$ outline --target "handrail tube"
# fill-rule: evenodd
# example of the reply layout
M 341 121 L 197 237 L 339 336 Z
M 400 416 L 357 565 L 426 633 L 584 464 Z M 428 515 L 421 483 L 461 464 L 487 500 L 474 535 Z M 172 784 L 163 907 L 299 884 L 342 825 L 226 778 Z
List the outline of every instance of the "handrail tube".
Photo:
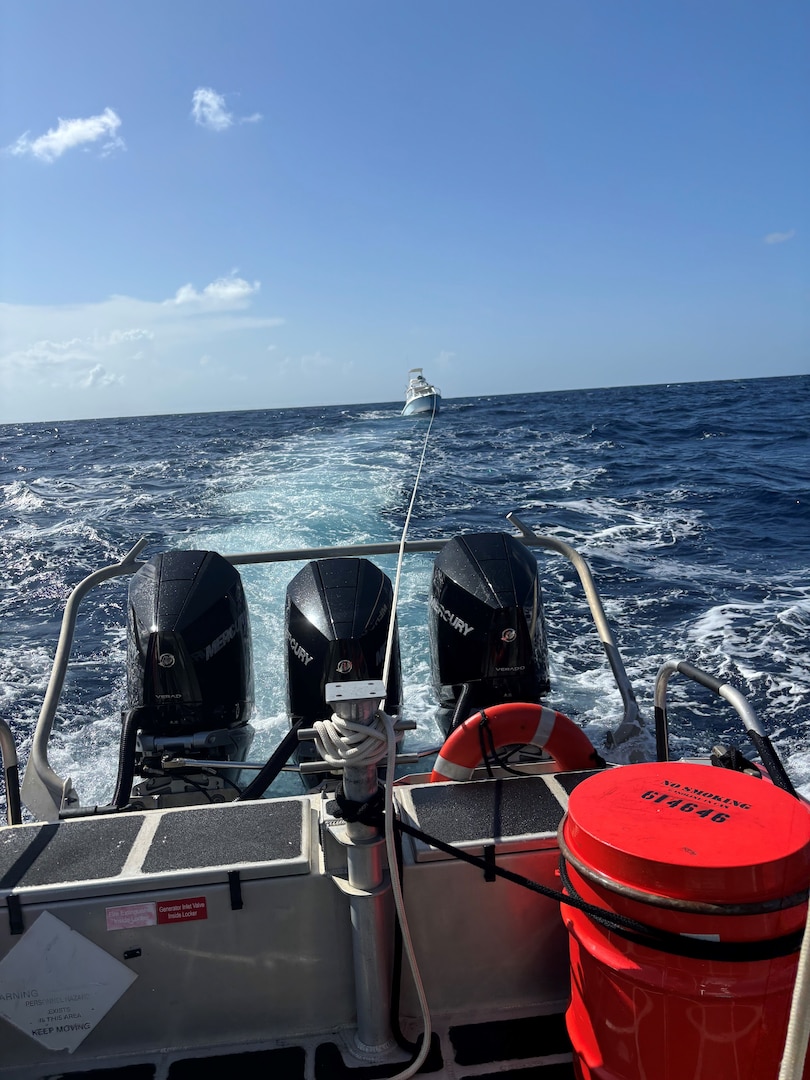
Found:
M 71 787 L 70 777 L 63 782 L 48 764 L 47 746 L 56 710 L 63 687 L 80 603 L 85 595 L 95 586 L 108 579 L 133 572 L 136 557 L 149 541 L 142 537 L 120 562 L 91 573 L 76 586 L 69 596 L 64 612 L 50 678 L 33 737 L 32 746 L 22 786 L 22 801 L 40 820 L 53 821 L 58 819 L 64 795 Z
M 13 735 L 9 726 L 4 720 L 0 719 L 0 755 L 2 762 L 6 792 L 6 817 L 9 825 L 21 824 L 22 820 L 18 762 L 18 758 Z
M 639 707 L 633 689 L 626 671 L 587 562 L 575 549 L 565 542 L 552 537 L 538 535 L 520 520 L 514 512 L 506 515 L 507 519 L 520 530 L 524 542 L 564 555 L 572 564 L 578 573 L 596 629 L 602 643 L 624 705 L 623 720 L 613 734 L 614 742 L 619 743 L 627 740 L 640 732 L 642 724 Z
M 666 692 L 671 675 L 677 672 L 708 689 L 728 702 L 738 714 L 772 782 L 790 794 L 798 797 L 791 781 L 769 738 L 765 732 L 747 698 L 736 688 L 687 662 L 670 659 L 660 667 L 656 678 L 654 704 L 655 710 L 656 757 L 658 761 L 669 761 L 668 723 L 666 705 Z
M 400 547 L 399 541 L 345 545 L 339 545 L 268 552 L 229 554 L 222 557 L 234 565 L 303 561 L 334 557 L 398 554 Z M 448 541 L 439 539 L 405 541 L 405 553 L 435 552 L 440 551 Z
M 765 733 L 751 705 L 739 690 L 685 661 L 670 659 L 660 667 L 656 677 L 654 699 L 656 726 L 656 740 L 657 760 L 662 761 L 669 760 L 668 722 L 666 704 L 666 697 L 669 680 L 672 674 L 679 673 L 708 689 L 728 702 L 739 715 L 747 732 L 765 738 Z
M 668 722 L 666 708 L 666 693 L 670 676 L 679 670 L 679 661 L 673 660 L 668 660 L 660 667 L 656 677 L 654 695 L 654 713 L 656 748 L 656 757 L 659 762 L 664 762 L 670 760 L 669 749 Z

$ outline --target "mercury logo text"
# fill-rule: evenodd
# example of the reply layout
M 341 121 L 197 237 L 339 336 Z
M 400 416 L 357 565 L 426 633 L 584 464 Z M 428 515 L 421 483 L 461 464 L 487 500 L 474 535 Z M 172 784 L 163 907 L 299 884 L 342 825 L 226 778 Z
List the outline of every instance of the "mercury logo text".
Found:
M 296 657 L 300 661 L 306 666 L 311 662 L 313 658 L 304 648 L 292 635 L 288 629 L 286 633 L 289 645 L 292 652 Z
M 469 624 L 439 603 L 435 598 L 431 596 L 430 601 L 430 606 L 437 615 L 465 637 L 475 628 Z

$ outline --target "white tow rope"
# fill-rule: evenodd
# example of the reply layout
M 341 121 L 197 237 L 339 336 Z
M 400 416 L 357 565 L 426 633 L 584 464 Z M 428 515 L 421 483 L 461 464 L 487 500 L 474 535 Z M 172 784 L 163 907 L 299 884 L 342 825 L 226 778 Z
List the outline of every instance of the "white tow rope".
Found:
M 387 730 L 380 712 L 370 724 L 362 724 L 342 719 L 334 712 L 329 719 L 315 722 L 313 726 L 316 733 L 315 744 L 320 755 L 328 765 L 339 767 L 346 764 L 354 766 L 376 765 L 386 757 L 388 742 Z M 405 543 L 435 414 L 435 402 L 425 437 L 412 493 L 400 541 L 382 675 L 383 685 L 387 688 L 392 658 L 397 606 Z M 396 741 L 401 740 L 403 733 L 394 731 Z
M 430 1051 L 432 1028 L 428 1003 L 418 967 L 407 920 L 403 895 L 398 873 L 394 829 L 393 789 L 395 772 L 397 736 L 392 719 L 382 711 L 378 714 L 384 723 L 388 738 L 387 748 L 385 794 L 385 837 L 390 879 L 397 917 L 401 930 L 403 947 L 412 975 L 421 1011 L 423 1030 L 422 1043 L 415 1061 L 389 1080 L 407 1080 L 420 1070 Z M 435 398 L 433 409 L 424 441 L 411 497 L 401 537 L 394 583 L 392 605 L 382 677 L 383 684 L 387 687 L 392 656 L 396 614 L 405 544 L 435 414 Z
M 399 874 L 394 833 L 393 791 L 398 741 L 402 738 L 402 733 L 395 730 L 394 721 L 380 708 L 369 725 L 341 719 L 335 712 L 329 720 L 314 722 L 316 744 L 319 754 L 327 764 L 335 766 L 350 765 L 354 766 L 375 765 L 386 758 L 386 766 L 384 830 L 389 873 L 396 912 L 402 936 L 402 944 L 412 975 L 421 1011 L 423 1030 L 422 1044 L 416 1057 L 407 1067 L 388 1080 L 407 1080 L 422 1068 L 430 1050 L 432 1031 L 429 1009 L 408 926 Z M 383 686 L 387 688 L 392 659 L 398 597 L 406 539 L 435 414 L 435 402 L 425 437 L 413 489 L 401 536 L 392 600 L 382 677 Z
M 800 1080 L 803 1075 L 808 1044 L 810 1037 L 810 911 L 809 911 L 798 961 L 796 981 L 794 987 L 784 1052 L 777 1080 Z
M 407 512 L 401 536 L 395 577 L 393 589 L 392 610 L 388 631 L 382 678 L 383 682 L 387 688 L 388 677 L 392 660 L 393 643 L 395 628 L 395 621 L 406 538 L 415 501 L 427 450 L 430 435 L 435 417 L 436 402 L 434 397 L 433 409 L 428 427 L 426 432 L 412 493 Z

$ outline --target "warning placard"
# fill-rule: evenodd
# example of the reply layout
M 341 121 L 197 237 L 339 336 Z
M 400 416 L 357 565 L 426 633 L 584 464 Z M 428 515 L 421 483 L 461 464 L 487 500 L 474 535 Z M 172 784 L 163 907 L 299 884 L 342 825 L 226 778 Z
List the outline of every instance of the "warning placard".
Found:
M 128 967 L 48 912 L 42 912 L 0 963 L 0 1014 L 12 1024 L 48 1049 L 73 1052 L 126 991 L 137 977 Z

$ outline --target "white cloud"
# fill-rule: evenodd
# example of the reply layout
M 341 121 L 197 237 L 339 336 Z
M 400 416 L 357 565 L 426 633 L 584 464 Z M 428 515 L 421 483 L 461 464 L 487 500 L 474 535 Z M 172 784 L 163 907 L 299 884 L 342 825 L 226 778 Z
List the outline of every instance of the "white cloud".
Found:
M 211 88 L 199 87 L 194 92 L 192 102 L 192 114 L 196 123 L 200 126 L 216 131 L 223 131 L 232 125 L 234 121 L 233 115 L 227 110 L 224 97 Z
M 115 374 L 108 372 L 101 364 L 97 364 L 82 378 L 81 385 L 86 389 L 110 386 L 116 384 L 123 384 L 125 377 L 121 374 Z
M 268 361 L 268 367 L 280 375 L 293 377 L 300 390 L 300 379 L 314 381 L 320 391 L 327 386 L 340 387 L 351 375 L 355 366 L 353 361 L 339 360 L 317 349 L 316 351 L 296 356 L 289 356 Z
M 172 300 L 164 302 L 168 304 L 181 305 L 191 304 L 201 307 L 219 309 L 233 307 L 240 308 L 246 306 L 250 298 L 260 290 L 260 282 L 250 283 L 232 273 L 211 283 L 199 292 L 189 283 L 179 289 Z
M 256 112 L 248 116 L 236 117 L 228 110 L 224 96 L 216 91 L 209 87 L 199 87 L 194 92 L 192 99 L 192 115 L 196 124 L 213 131 L 224 131 L 235 123 L 244 124 L 252 124 L 261 121 L 262 115 Z
M 172 411 L 194 411 L 210 401 L 223 405 L 223 387 L 254 376 L 263 367 L 267 338 L 285 320 L 246 312 L 258 292 L 259 282 L 249 283 L 232 273 L 197 291 L 192 285 L 182 287 L 175 298 L 162 302 L 115 295 L 97 303 L 50 306 L 26 306 L 0 303 L 0 324 L 4 329 L 0 350 L 0 423 L 29 419 L 69 419 L 81 416 L 115 416 Z M 216 356 L 227 357 L 227 364 L 213 361 Z
M 154 332 L 150 330 L 137 328 L 123 330 L 113 330 L 109 335 L 107 339 L 107 344 L 114 345 L 131 341 L 154 338 Z
M 764 237 L 764 243 L 769 245 L 776 244 L 780 244 L 790 240 L 796 236 L 796 230 L 793 229 L 786 232 L 774 232 L 769 234 Z
M 125 149 L 125 143 L 117 133 L 121 123 L 120 117 L 109 107 L 101 114 L 82 119 L 59 119 L 57 127 L 32 140 L 27 131 L 5 150 L 15 156 L 29 155 L 50 164 L 70 149 L 96 143 L 103 139 L 100 149 L 102 156 L 107 156 L 116 149 Z

